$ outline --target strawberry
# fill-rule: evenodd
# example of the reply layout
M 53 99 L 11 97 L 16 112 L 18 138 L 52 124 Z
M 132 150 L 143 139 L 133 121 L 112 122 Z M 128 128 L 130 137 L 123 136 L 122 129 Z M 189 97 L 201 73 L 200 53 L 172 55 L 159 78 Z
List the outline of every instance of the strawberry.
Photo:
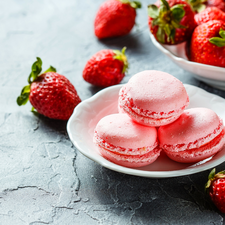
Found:
M 196 62 L 215 66 L 224 67 L 225 67 L 225 22 L 218 20 L 213 20 L 206 23 L 204 23 L 196 27 L 194 31 L 190 42 L 189 49 L 189 55 L 188 55 L 190 60 Z
M 223 213 L 225 213 L 225 171 L 222 171 L 216 174 L 214 173 L 216 172 L 215 167 L 210 173 L 208 178 L 208 182 L 207 182 L 205 187 L 208 191 L 211 199 L 218 209 Z
M 150 30 L 155 37 L 158 42 L 165 44 L 178 44 L 183 42 L 187 40 L 191 36 L 192 32 L 196 26 L 194 18 L 194 13 L 188 3 L 182 0 L 161 0 L 161 5 L 157 1 L 155 5 L 149 5 L 148 8 L 149 22 L 148 20 Z
M 27 104 L 28 99 L 32 106 L 32 112 L 37 112 L 46 116 L 53 119 L 68 120 L 72 113 L 76 105 L 78 105 L 81 101 L 74 87 L 66 77 L 57 73 L 55 68 L 51 66 L 48 70 L 41 74 L 42 68 L 42 63 L 41 59 L 37 57 L 37 61 L 32 65 L 32 70 L 28 78 L 29 85 L 26 86 L 22 89 L 21 94 L 17 99 L 17 103 L 19 106 Z
M 117 84 L 122 80 L 128 67 L 128 62 L 125 53 L 126 48 L 124 47 L 121 52 L 118 50 L 109 50 L 111 49 L 102 50 L 93 55 L 88 62 L 87 62 L 83 71 L 83 76 L 84 80 L 94 85 L 98 86 L 105 87 Z
M 136 10 L 137 8 L 141 8 L 141 3 L 136 1 L 124 0 L 109 0 L 105 2 L 100 6 L 100 7 L 95 18 L 94 24 L 94 28 L 95 34 L 99 39 L 114 37 L 121 36 L 125 35 L 129 33 L 133 27 L 135 23 L 136 14 Z
M 225 12 L 224 12 L 216 7 L 209 7 L 199 13 L 196 14 L 194 18 L 195 18 L 196 23 L 199 25 L 203 23 L 205 23 L 211 20 L 221 20 L 225 21 Z

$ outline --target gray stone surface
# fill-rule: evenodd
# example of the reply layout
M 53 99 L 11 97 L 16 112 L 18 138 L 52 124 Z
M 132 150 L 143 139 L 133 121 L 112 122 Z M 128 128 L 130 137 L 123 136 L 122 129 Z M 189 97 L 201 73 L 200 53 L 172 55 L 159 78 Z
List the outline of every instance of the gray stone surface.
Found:
M 156 49 L 150 41 L 147 20 L 146 6 L 154 1 L 142 1 L 144 7 L 138 11 L 137 22 L 138 26 L 134 28 L 130 34 L 124 37 L 101 41 L 96 39 L 93 32 L 93 20 L 97 10 L 103 0 L 67 0 L 63 1 L 59 0 L 1 0 L 0 5 L 0 65 L 0 193 L 0 225 L 27 225 L 58 224 L 62 225 L 81 224 L 125 225 L 132 224 L 205 224 L 224 224 L 224 215 L 219 212 L 204 194 L 204 187 L 209 171 L 205 171 L 197 174 L 175 178 L 161 179 L 151 179 L 121 174 L 107 169 L 92 161 L 81 154 L 73 147 L 66 132 L 66 122 L 56 121 L 43 117 L 35 117 L 30 111 L 30 104 L 19 108 L 16 103 L 16 99 L 26 82 L 32 64 L 37 56 L 42 57 L 44 69 L 51 65 L 57 68 L 58 72 L 67 76 L 76 88 L 82 100 L 87 99 L 100 90 L 85 82 L 82 78 L 82 71 L 86 62 L 93 54 L 102 49 L 107 48 L 120 49 L 127 45 L 127 54 L 130 65 L 129 72 L 121 83 L 126 83 L 131 76 L 137 72 L 147 69 L 161 70 L 172 74 L 185 83 L 195 85 L 225 98 L 225 92 L 213 88 L 195 79 L 187 72 L 178 67 Z M 216 168 L 217 170 L 225 169 L 224 163 Z

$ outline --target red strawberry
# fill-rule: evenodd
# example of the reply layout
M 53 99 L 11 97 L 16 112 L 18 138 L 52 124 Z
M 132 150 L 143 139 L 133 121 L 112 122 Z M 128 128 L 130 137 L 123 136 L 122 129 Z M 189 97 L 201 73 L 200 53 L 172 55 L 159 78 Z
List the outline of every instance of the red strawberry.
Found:
M 95 34 L 99 39 L 120 36 L 125 35 L 129 33 L 133 27 L 135 23 L 136 14 L 136 10 L 137 8 L 141 8 L 141 3 L 136 1 L 124 0 L 108 0 L 101 5 L 98 11 L 94 22 L 94 26 Z
M 225 12 L 222 11 L 216 7 L 211 7 L 207 8 L 199 13 L 194 16 L 196 17 L 194 17 L 197 24 L 199 25 L 203 23 L 205 23 L 211 20 L 220 20 L 225 21 Z
M 148 8 L 149 21 L 149 26 L 150 30 L 155 37 L 160 43 L 167 44 L 178 44 L 187 40 L 191 36 L 192 32 L 196 25 L 194 18 L 194 13 L 191 9 L 188 3 L 182 0 L 161 0 L 161 6 L 158 1 L 155 5 L 149 5 Z
M 83 76 L 84 80 L 94 85 L 98 86 L 105 87 L 117 84 L 122 80 L 128 67 L 128 62 L 125 53 L 126 48 L 124 47 L 121 52 L 118 50 L 102 50 L 98 52 L 94 55 L 91 58 L 86 64 L 86 65 L 83 71 Z
M 225 171 L 222 171 L 216 174 L 215 173 L 216 170 L 214 168 L 210 173 L 208 178 L 208 182 L 206 184 L 206 190 L 208 190 L 211 199 L 218 209 L 223 213 L 225 213 Z
M 189 59 L 192 61 L 205 64 L 222 67 L 225 67 L 225 22 L 217 20 L 213 20 L 206 23 L 204 23 L 196 27 L 194 31 L 190 42 L 189 51 Z
M 17 102 L 19 106 L 27 104 L 28 99 L 33 107 L 31 111 L 36 112 L 35 109 L 36 109 L 38 113 L 45 115 L 45 116 L 53 119 L 68 120 L 72 113 L 76 105 L 80 103 L 81 101 L 74 87 L 66 77 L 57 73 L 56 72 L 55 68 L 51 67 L 46 71 L 40 75 L 42 68 L 42 63 L 41 59 L 37 57 L 37 61 L 32 65 L 32 70 L 30 74 L 28 79 L 29 85 L 25 86 L 22 90 L 21 95 L 17 98 Z

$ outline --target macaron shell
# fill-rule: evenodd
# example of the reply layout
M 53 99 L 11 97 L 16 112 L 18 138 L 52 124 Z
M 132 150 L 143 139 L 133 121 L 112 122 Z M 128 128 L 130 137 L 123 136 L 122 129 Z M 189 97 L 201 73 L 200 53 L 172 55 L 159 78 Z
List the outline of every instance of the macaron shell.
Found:
M 147 70 L 139 73 L 132 77 L 129 81 L 126 86 L 126 91 L 127 97 L 131 99 L 134 106 L 140 109 L 145 110 L 149 110 L 153 112 L 162 112 L 167 113 L 171 111 L 178 110 L 183 106 L 185 106 L 187 101 L 188 96 L 186 90 L 181 81 L 180 81 L 171 75 L 167 73 L 159 71 L 151 70 Z
M 208 142 L 220 133 L 223 128 L 222 122 L 216 113 L 210 109 L 206 108 L 192 108 L 184 111 L 180 117 L 174 122 L 168 125 L 160 127 L 158 131 L 158 136 L 161 147 L 165 145 L 171 145 L 171 146 L 184 144 L 183 151 L 186 147 L 184 146 L 189 145 L 189 147 L 191 142 L 194 145 L 190 148 L 200 147 L 198 143 L 199 141 L 201 145 Z
M 155 127 L 149 127 L 140 125 L 136 123 L 126 114 L 121 113 L 123 114 L 112 114 L 105 117 L 101 119 L 98 123 L 96 127 L 95 132 L 97 132 L 98 136 L 99 137 L 109 144 L 115 146 L 119 146 L 117 147 L 136 149 L 149 146 L 154 146 L 157 141 L 157 131 Z
M 152 163 L 159 157 L 161 150 L 162 149 L 156 148 L 149 152 L 144 155 L 140 156 L 131 156 L 116 154 L 103 148 L 100 147 L 98 148 L 103 157 L 116 164 L 126 167 L 133 168 L 142 167 L 148 165 Z
M 186 150 L 185 151 L 175 152 L 168 151 L 164 150 L 169 158 L 170 158 L 175 161 L 183 163 L 195 163 L 201 161 L 210 157 L 214 155 L 221 150 L 224 145 L 225 141 L 224 134 L 224 130 L 223 130 L 220 135 L 213 140 L 207 144 L 199 148 Z

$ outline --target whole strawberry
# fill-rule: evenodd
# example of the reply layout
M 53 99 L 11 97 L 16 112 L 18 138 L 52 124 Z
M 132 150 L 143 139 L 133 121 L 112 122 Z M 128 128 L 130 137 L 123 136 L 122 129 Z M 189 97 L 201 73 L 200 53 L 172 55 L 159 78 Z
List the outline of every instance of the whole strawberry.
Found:
M 137 8 L 141 8 L 141 3 L 136 1 L 124 0 L 108 0 L 101 5 L 97 13 L 94 23 L 94 27 L 95 35 L 100 39 L 114 37 L 121 36 L 125 35 L 129 33 L 133 27 L 135 23 L 136 14 L 136 10 Z
M 208 181 L 205 186 L 209 193 L 211 199 L 218 209 L 223 213 L 225 213 L 225 171 L 222 171 L 216 174 L 215 175 L 216 170 L 214 168 L 210 173 L 208 179 Z
M 192 61 L 205 64 L 221 67 L 225 67 L 225 22 L 217 20 L 213 20 L 206 23 L 204 23 L 196 27 L 194 31 L 190 42 L 189 51 L 189 59 Z
M 196 14 L 194 18 L 195 18 L 196 23 L 199 25 L 203 23 L 205 23 L 211 20 L 220 20 L 225 21 L 225 12 L 224 12 L 216 7 L 209 7 L 199 13 Z
M 93 55 L 88 62 L 87 62 L 83 71 L 83 76 L 84 80 L 94 85 L 102 87 L 105 87 L 117 84 L 122 80 L 128 67 L 128 62 L 125 53 L 126 48 L 124 47 L 121 52 L 118 50 L 113 50 L 105 49 L 107 50 L 102 50 Z
M 81 101 L 74 87 L 66 77 L 57 73 L 55 67 L 50 67 L 48 70 L 41 74 L 42 68 L 42 63 L 41 59 L 37 57 L 37 61 L 32 65 L 32 70 L 28 78 L 29 85 L 26 86 L 22 89 L 21 94 L 17 99 L 17 103 L 19 106 L 27 104 L 28 99 L 32 106 L 32 111 L 37 112 L 44 115 L 49 118 L 63 120 L 68 120 L 73 112 L 75 106 L 81 102 Z
M 149 21 L 148 19 L 149 27 L 151 32 L 155 37 L 158 42 L 165 44 L 169 44 L 169 45 L 181 43 L 187 40 L 191 36 L 192 32 L 196 26 L 194 18 L 194 13 L 188 3 L 182 0 L 161 0 L 161 4 L 159 1 L 154 4 L 156 5 L 149 5 L 148 8 Z

